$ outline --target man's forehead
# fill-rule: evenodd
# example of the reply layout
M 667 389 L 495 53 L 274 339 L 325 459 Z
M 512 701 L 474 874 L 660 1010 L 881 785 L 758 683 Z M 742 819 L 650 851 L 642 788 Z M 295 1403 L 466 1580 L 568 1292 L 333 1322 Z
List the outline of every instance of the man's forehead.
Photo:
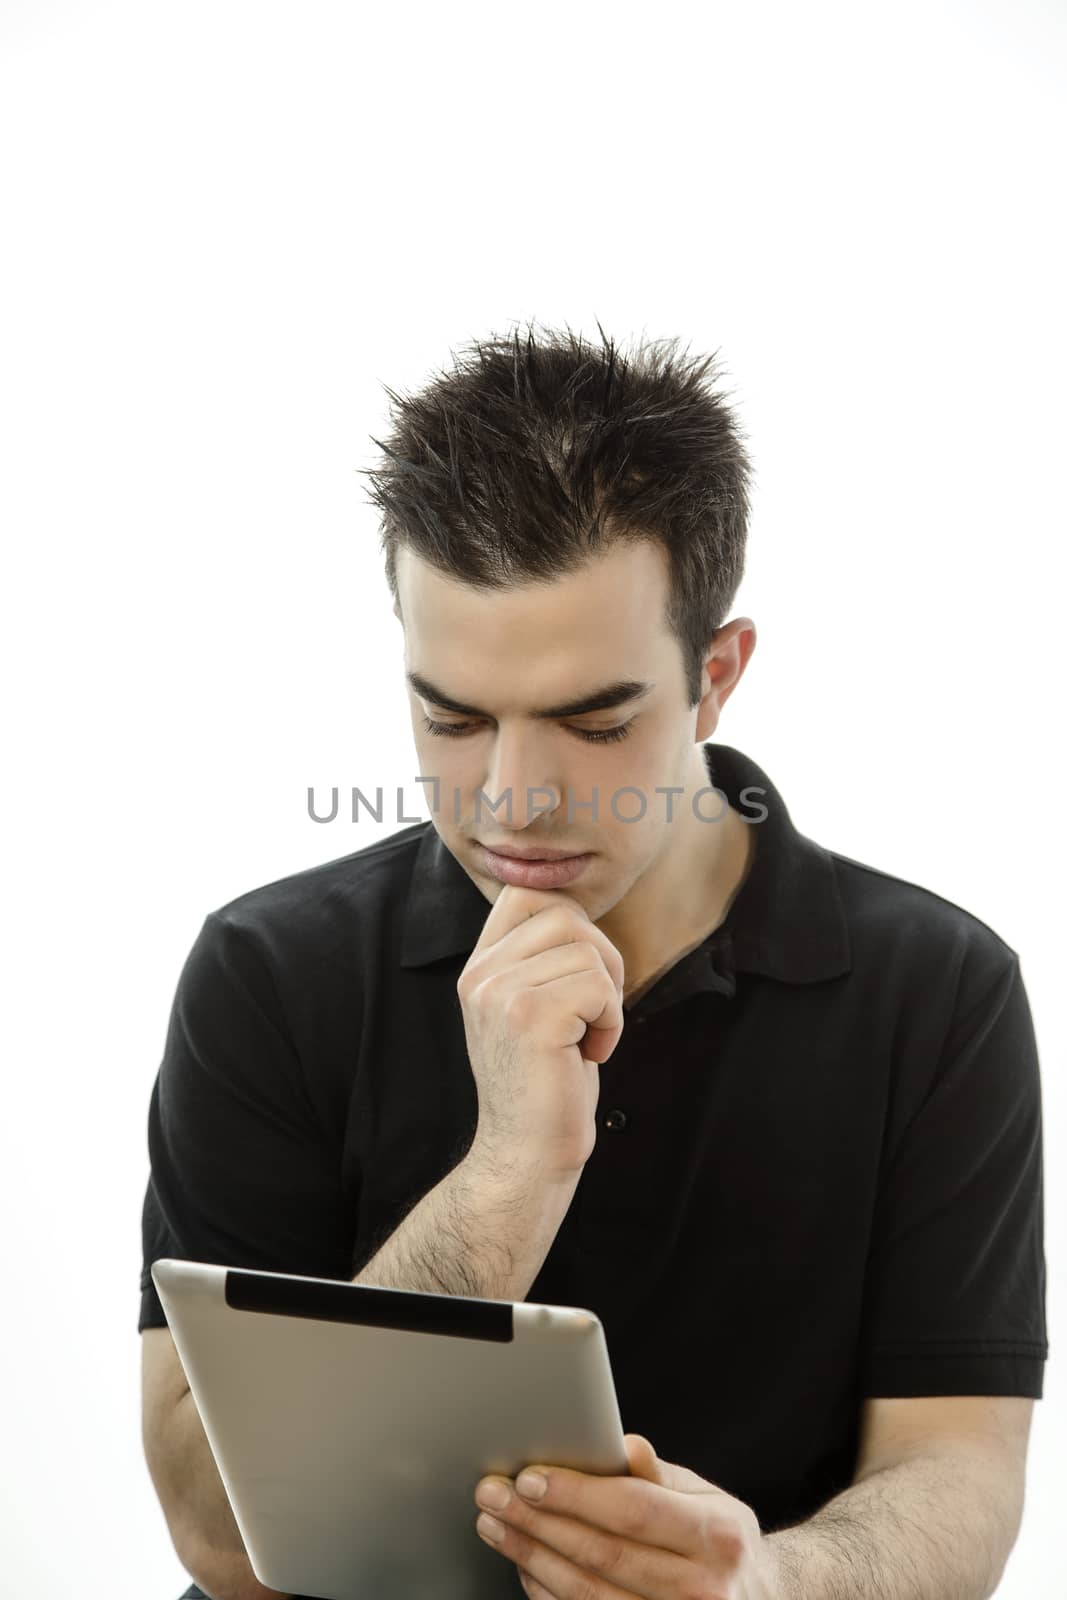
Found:
M 493 697 L 502 708 L 506 702 L 533 715 L 561 715 L 559 708 L 588 700 L 590 709 L 605 709 L 645 695 L 671 669 L 677 644 L 649 588 L 618 577 L 602 585 L 581 576 L 495 590 L 480 590 L 432 570 L 414 556 L 398 603 L 404 628 L 409 685 L 423 698 L 441 707 L 486 705 Z

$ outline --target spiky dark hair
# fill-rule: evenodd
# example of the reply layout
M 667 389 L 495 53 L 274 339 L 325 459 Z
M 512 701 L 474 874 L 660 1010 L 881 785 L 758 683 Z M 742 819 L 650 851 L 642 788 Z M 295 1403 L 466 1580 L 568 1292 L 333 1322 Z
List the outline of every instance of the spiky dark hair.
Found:
M 737 421 L 717 388 L 717 356 L 679 357 L 677 338 L 641 342 L 631 358 L 619 353 L 597 321 L 603 348 L 599 351 L 571 332 L 536 331 L 532 321 L 525 330 L 464 345 L 465 358 L 405 399 L 383 384 L 393 406 L 393 429 L 386 441 L 374 439 L 388 461 L 362 473 L 371 480 L 370 502 L 381 511 L 380 538 L 388 585 L 399 610 L 395 558 L 401 545 L 438 570 L 479 590 L 496 590 L 558 580 L 605 546 L 628 540 L 658 540 L 668 553 L 671 574 L 666 620 L 682 648 L 690 708 L 699 703 L 702 665 L 713 635 L 723 625 L 743 575 L 752 469 Z

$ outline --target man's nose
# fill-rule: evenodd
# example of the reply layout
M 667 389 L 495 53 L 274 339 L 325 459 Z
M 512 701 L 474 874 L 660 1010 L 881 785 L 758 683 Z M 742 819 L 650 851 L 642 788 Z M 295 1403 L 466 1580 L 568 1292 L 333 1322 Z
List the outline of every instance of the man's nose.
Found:
M 558 778 L 552 775 L 536 732 L 502 729 L 496 737 L 492 756 L 481 787 L 486 798 L 481 801 L 483 814 L 502 826 L 520 830 L 555 811 L 561 803 L 564 789 Z

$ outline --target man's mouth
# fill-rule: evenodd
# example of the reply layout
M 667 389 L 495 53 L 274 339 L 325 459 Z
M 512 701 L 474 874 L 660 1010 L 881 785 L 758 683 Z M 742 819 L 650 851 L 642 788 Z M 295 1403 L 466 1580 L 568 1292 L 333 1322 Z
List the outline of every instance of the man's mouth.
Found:
M 493 854 L 521 861 L 553 861 L 571 859 L 587 852 L 543 848 L 519 849 L 509 846 L 508 847 L 483 844 L 484 848 L 490 850 Z

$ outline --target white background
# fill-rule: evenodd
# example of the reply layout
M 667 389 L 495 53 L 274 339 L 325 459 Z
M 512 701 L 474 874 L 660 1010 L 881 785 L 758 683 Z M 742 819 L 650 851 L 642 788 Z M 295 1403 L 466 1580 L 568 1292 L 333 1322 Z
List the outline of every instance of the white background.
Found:
M 799 828 L 829 847 L 934 889 L 989 922 L 1020 954 L 1041 1050 L 1045 1105 L 1049 1368 L 1034 1418 L 1024 1525 L 998 1597 L 1061 1598 L 1067 1398 L 1058 1354 L 1064 1290 L 1062 702 L 1064 362 L 1064 6 L 1030 0 L 955 3 L 564 6 L 7 2 L 0 13 L 0 162 L 6 783 L 4 1229 L 3 1589 L 20 1600 L 169 1600 L 186 1586 L 140 1451 L 138 1310 L 147 1108 L 178 970 L 206 912 L 252 886 L 371 843 L 396 822 L 313 824 L 306 787 L 406 785 L 409 816 L 425 817 L 374 513 L 360 476 L 388 422 L 382 384 L 413 390 L 466 341 L 534 319 L 620 340 L 678 335 L 696 351 L 720 350 L 758 469 L 747 573 L 733 612 L 756 619 L 758 648 L 715 736 L 752 754 L 780 789 Z

